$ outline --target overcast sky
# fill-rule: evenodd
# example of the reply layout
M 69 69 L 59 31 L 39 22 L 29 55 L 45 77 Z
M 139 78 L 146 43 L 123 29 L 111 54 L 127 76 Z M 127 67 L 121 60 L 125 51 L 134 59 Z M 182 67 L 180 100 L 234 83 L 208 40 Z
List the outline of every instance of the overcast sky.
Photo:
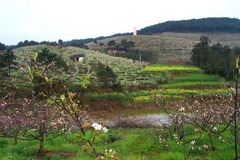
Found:
M 170 20 L 183 20 L 196 18 L 217 17 L 221 17 L 240 18 L 240 13 L 239 9 L 240 5 L 240 0 L 0 0 L 0 42 L 9 45 L 16 44 L 21 41 L 27 40 L 42 41 L 57 41 L 61 39 L 65 41 L 74 39 L 93 38 L 101 36 L 107 36 L 118 33 L 132 32 L 135 26 L 138 30 L 139 29 L 162 22 Z

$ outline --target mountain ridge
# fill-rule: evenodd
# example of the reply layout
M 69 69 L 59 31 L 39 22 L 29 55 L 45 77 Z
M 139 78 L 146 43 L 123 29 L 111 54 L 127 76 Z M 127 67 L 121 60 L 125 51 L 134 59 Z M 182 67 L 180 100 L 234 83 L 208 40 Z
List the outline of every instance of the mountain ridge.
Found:
M 213 17 L 209 18 L 194 19 L 186 20 L 172 21 L 168 21 L 161 23 L 160 23 L 143 28 L 138 31 L 138 34 L 143 35 L 155 34 L 167 32 L 177 32 L 184 33 L 188 32 L 192 33 L 199 32 L 223 32 L 236 33 L 240 33 L 240 20 L 236 18 L 221 17 L 221 18 L 216 17 Z
M 220 17 L 207 17 L 209 18 L 192 19 L 186 20 L 182 20 L 174 21 L 172 20 L 152 25 L 143 28 L 139 30 L 137 30 L 137 34 L 140 35 L 145 35 L 160 34 L 166 32 L 187 33 L 197 33 L 201 32 L 206 33 L 220 32 L 231 33 L 240 33 L 240 21 L 238 18 Z M 66 42 L 66 44 L 77 43 L 90 43 L 96 41 L 123 36 L 124 36 L 132 35 L 132 32 L 127 32 L 125 33 L 118 33 L 108 36 L 102 36 L 94 38 L 82 39 L 76 39 L 69 41 Z

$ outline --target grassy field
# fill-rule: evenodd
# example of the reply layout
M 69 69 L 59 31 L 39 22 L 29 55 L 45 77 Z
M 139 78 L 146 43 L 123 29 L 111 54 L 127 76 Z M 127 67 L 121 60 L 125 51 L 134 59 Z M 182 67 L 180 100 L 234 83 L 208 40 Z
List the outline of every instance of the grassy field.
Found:
M 205 147 L 209 145 L 209 140 L 206 134 L 203 133 L 199 139 L 199 135 L 195 134 L 192 128 L 186 128 L 186 132 L 190 135 L 184 140 L 184 144 L 178 146 L 178 141 L 172 136 L 165 134 L 163 135 L 167 141 L 166 143 L 161 143 L 161 139 L 159 139 L 160 132 L 158 128 L 109 128 L 109 139 L 106 141 L 99 139 L 96 140 L 95 146 L 99 152 L 105 153 L 106 148 L 112 149 L 116 152 L 116 156 L 121 160 L 160 160 L 158 159 L 167 160 L 182 160 L 188 153 L 187 159 L 194 159 L 229 160 L 233 159 L 234 154 L 233 151 L 233 143 L 228 141 L 224 142 L 218 140 L 220 136 L 213 136 L 213 138 L 216 148 L 213 152 Z M 0 138 L 0 154 L 1 160 L 25 160 L 29 159 L 34 160 L 36 159 L 41 160 L 59 160 L 63 159 L 76 160 L 93 160 L 97 158 L 89 152 L 84 152 L 81 147 L 84 143 L 79 139 L 77 137 L 75 133 L 69 132 L 66 136 L 62 136 L 50 141 L 46 141 L 45 146 L 45 155 L 41 158 L 37 157 L 36 154 L 38 145 L 37 141 L 19 141 L 18 145 L 13 145 L 13 139 L 8 139 Z M 190 145 L 192 141 L 195 141 L 194 145 Z

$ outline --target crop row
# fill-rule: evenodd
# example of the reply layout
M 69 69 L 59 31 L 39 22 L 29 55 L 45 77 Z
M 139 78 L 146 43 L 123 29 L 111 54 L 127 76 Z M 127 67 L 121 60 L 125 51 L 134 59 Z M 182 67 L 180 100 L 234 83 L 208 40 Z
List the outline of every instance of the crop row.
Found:
M 176 74 L 183 73 L 200 73 L 204 72 L 200 69 L 196 67 L 188 66 L 172 65 L 174 66 L 164 65 L 149 65 L 145 67 L 140 71 L 143 73 L 167 73 L 165 72 L 170 73 Z
M 166 88 L 181 88 L 188 87 L 199 86 L 197 87 L 201 86 L 210 87 L 210 88 L 215 86 L 220 87 L 224 85 L 224 83 L 220 81 L 206 82 L 192 81 L 189 81 L 185 82 L 172 83 L 161 85 L 161 87 Z
M 159 95 L 151 96 L 153 95 L 147 96 L 141 96 L 133 98 L 133 102 L 138 103 L 144 102 L 148 102 L 161 101 L 162 99 L 167 100 L 172 100 L 185 99 L 185 98 L 184 96 L 176 95 L 163 95 L 157 94 Z
M 189 74 L 191 75 L 182 76 L 174 77 L 174 82 L 182 82 L 189 81 L 193 82 L 191 81 L 206 82 L 215 81 L 219 81 L 222 79 L 219 76 L 215 75 L 199 74 Z
M 169 89 L 165 90 L 162 90 L 162 94 L 165 95 L 178 95 L 195 96 L 210 96 L 219 95 L 228 96 L 230 93 L 230 89 L 211 89 L 197 90 L 181 89 Z
M 115 93 L 117 92 L 111 93 L 93 94 L 93 93 L 85 95 L 87 96 L 87 97 L 95 99 L 108 99 L 123 100 L 127 100 L 134 99 L 135 101 L 139 101 L 139 99 L 143 99 L 143 101 L 145 101 L 162 96 L 186 96 L 212 96 L 217 94 L 218 95 L 228 96 L 230 93 L 230 89 L 207 89 L 199 90 L 181 89 L 162 89 L 164 90 L 159 90 L 143 91 L 137 92 L 119 93 Z

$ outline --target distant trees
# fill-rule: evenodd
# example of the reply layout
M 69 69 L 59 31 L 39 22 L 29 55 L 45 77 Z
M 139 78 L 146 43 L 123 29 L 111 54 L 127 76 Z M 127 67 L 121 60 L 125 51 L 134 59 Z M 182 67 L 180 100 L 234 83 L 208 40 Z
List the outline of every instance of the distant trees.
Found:
M 196 44 L 192 51 L 192 53 L 193 53 L 191 58 L 193 62 L 193 64 L 201 68 L 205 67 L 208 59 L 208 55 L 210 55 L 211 50 L 209 45 L 210 41 L 208 37 L 204 36 L 201 36 L 200 41 L 198 44 Z
M 22 42 L 21 40 L 15 47 L 17 48 L 20 47 L 30 46 L 34 45 L 38 45 L 43 44 L 51 46 L 58 46 L 58 43 L 56 42 L 43 41 L 41 42 L 40 43 L 32 40 L 30 41 L 26 40 Z
M 64 40 L 60 39 L 58 41 L 59 46 L 62 46 L 63 45 L 63 41 Z
M 116 45 L 116 44 L 115 40 L 112 40 L 108 42 L 107 45 L 108 47 L 112 47 Z
M 0 70 L 1 68 L 4 69 L 6 68 L 7 70 L 7 77 L 8 75 L 9 77 L 12 69 L 16 69 L 17 62 L 15 61 L 16 59 L 16 57 L 12 51 L 13 50 L 7 50 L 2 54 L 0 54 Z M 5 75 L 6 73 L 6 72 L 1 72 Z
M 126 39 L 122 39 L 124 40 L 121 40 L 120 45 L 118 42 L 117 44 L 115 40 L 110 40 L 107 44 L 108 47 L 120 48 L 124 48 L 128 50 L 133 47 L 135 46 L 135 42 L 133 41 L 127 41 Z
M 6 48 L 5 44 L 4 44 L 0 42 L 0 51 L 7 49 Z
M 194 65 L 197 66 L 202 69 L 207 73 L 212 74 L 217 74 L 219 75 L 230 79 L 233 78 L 234 72 L 235 62 L 236 56 L 240 53 L 238 48 L 231 49 L 228 45 L 223 47 L 220 43 L 210 46 L 210 40 L 209 38 L 205 36 L 201 36 L 200 41 L 200 42 L 196 44 L 192 51 L 192 55 L 191 59 Z
M 121 46 L 124 48 L 129 49 L 135 46 L 135 42 L 133 41 L 128 41 L 125 39 L 124 38 L 121 42 Z
M 166 32 L 240 32 L 240 21 L 239 19 L 231 18 L 204 18 L 202 19 L 193 19 L 189 20 L 173 21 L 169 21 L 162 23 L 157 24 L 147 27 L 144 28 L 138 31 L 139 34 L 154 34 Z
M 26 40 L 22 42 L 22 41 L 19 42 L 15 47 L 15 48 L 28 46 L 37 45 L 41 45 L 56 46 L 73 46 L 82 48 L 87 49 L 89 49 L 88 46 L 83 43 L 83 41 L 73 40 L 69 42 L 63 42 L 63 40 L 61 39 L 59 39 L 58 42 L 54 41 L 53 42 L 47 41 L 35 42 L 37 41 L 30 41 Z

